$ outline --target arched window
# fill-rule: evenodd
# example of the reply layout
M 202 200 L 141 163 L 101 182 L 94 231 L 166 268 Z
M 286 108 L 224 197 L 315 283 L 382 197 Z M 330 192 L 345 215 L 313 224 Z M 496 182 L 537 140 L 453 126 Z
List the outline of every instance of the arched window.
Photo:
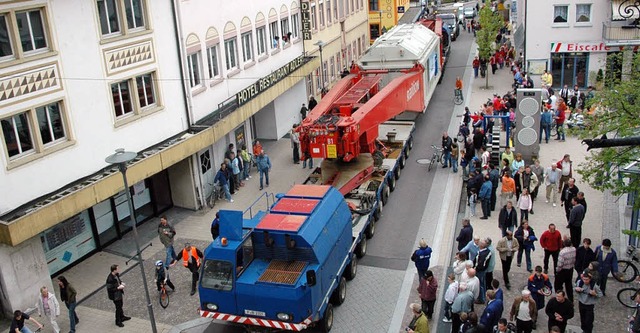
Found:
M 202 78 L 202 74 L 201 45 L 200 41 L 196 34 L 191 33 L 187 36 L 186 40 L 187 62 L 187 70 L 189 74 L 189 82 L 191 88 L 196 88 L 201 87 L 203 83 Z
M 267 55 L 266 20 L 263 14 L 259 12 L 256 17 L 255 21 L 256 31 L 257 56 L 262 57 Z
M 245 16 L 241 22 L 240 34 L 241 32 L 242 54 L 242 59 L 244 63 L 250 62 L 254 62 L 254 50 L 253 43 L 252 26 L 251 22 L 249 18 Z
M 210 27 L 207 31 L 205 38 L 205 43 L 207 48 L 207 52 L 208 70 L 209 78 L 214 79 L 221 78 L 222 73 L 221 69 L 220 54 L 220 38 L 217 29 Z
M 269 25 L 269 29 L 271 48 L 273 50 L 278 49 L 279 47 L 280 36 L 278 26 L 278 16 L 276 10 L 272 8 L 269 13 L 269 19 L 268 17 Z
M 226 66 L 227 71 L 231 71 L 239 69 L 238 59 L 237 40 L 237 35 L 236 26 L 231 22 L 227 22 L 224 29 L 224 42 Z

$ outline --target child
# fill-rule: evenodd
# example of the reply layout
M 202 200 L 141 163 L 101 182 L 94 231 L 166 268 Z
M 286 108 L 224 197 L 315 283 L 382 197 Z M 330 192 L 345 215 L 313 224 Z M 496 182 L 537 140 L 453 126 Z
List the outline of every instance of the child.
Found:
M 475 187 L 470 190 L 471 193 L 469 197 L 470 215 L 472 217 L 474 217 L 476 213 L 477 195 Z
M 162 260 L 158 260 L 155 264 L 156 268 L 155 273 L 155 281 L 157 286 L 157 290 L 160 291 L 161 287 L 161 283 L 163 282 L 173 290 L 171 291 L 175 291 L 175 287 L 171 281 L 168 273 L 165 269 Z
M 459 283 L 455 279 L 455 273 L 450 273 L 447 278 L 449 284 L 444 296 L 445 300 L 445 305 L 443 322 L 452 322 L 452 318 L 451 309 L 453 302 L 458 293 Z

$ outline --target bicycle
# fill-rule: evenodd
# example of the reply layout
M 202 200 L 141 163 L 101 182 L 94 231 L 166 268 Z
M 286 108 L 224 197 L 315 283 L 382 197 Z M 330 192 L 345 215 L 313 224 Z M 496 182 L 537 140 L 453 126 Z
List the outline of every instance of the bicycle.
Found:
M 222 187 L 219 183 L 220 182 L 217 182 L 213 184 L 209 183 L 212 187 L 212 191 L 207 200 L 207 204 L 210 208 L 214 208 L 216 201 L 222 199 L 224 196 L 224 191 Z
M 628 308 L 635 308 L 637 307 L 637 303 L 635 301 L 635 296 L 640 290 L 640 288 L 632 287 L 628 287 L 620 290 L 617 294 L 617 300 L 624 306 Z
M 430 162 L 428 166 L 428 171 L 431 171 L 432 167 L 438 163 L 438 161 L 444 166 L 445 161 L 444 160 L 444 154 L 442 153 L 443 149 L 433 145 L 430 146 L 434 149 L 434 152 L 430 160 Z
M 618 268 L 619 273 L 614 275 L 615 279 L 620 282 L 627 283 L 632 281 L 636 279 L 639 274 L 638 268 L 633 262 L 640 263 L 640 259 L 637 254 L 637 249 L 634 245 L 629 245 L 626 252 L 627 256 L 632 260 L 618 260 Z
M 454 96 L 453 101 L 455 105 L 460 105 L 463 103 L 464 99 L 463 100 L 462 90 L 458 89 L 455 89 L 454 92 Z
M 159 297 L 159 301 L 161 306 L 166 309 L 168 307 L 170 299 L 169 298 L 168 290 L 166 288 L 166 284 L 165 282 L 161 282 L 160 286 Z

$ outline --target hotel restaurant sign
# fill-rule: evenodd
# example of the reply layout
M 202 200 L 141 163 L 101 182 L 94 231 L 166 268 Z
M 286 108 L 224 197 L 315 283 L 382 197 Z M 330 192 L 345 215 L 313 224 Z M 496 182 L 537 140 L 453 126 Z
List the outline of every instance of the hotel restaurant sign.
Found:
M 303 55 L 298 57 L 282 67 L 272 72 L 236 94 L 236 99 L 239 107 L 247 103 L 261 93 L 271 87 L 306 63 L 306 59 Z

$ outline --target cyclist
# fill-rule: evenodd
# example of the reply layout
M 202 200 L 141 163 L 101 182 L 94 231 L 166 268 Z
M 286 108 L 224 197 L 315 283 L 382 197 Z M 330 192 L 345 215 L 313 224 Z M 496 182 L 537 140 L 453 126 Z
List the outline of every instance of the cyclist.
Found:
M 175 287 L 171 281 L 168 273 L 164 267 L 162 260 L 157 260 L 155 263 L 155 281 L 157 286 L 157 290 L 160 291 L 161 289 L 161 284 L 163 283 L 170 287 L 173 291 L 175 291 Z
M 455 88 L 455 92 L 456 96 L 459 96 L 461 100 L 463 100 L 462 91 L 463 87 L 463 83 L 460 77 L 456 77 Z

